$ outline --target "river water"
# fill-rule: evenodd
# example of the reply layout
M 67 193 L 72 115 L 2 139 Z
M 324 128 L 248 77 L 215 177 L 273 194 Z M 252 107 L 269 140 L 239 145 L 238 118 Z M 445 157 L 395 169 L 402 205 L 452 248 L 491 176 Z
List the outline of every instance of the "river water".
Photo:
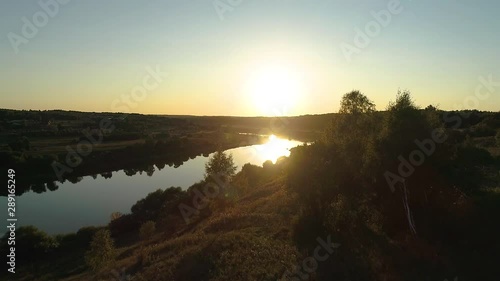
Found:
M 112 177 L 107 179 L 99 175 L 95 179 L 89 175 L 76 183 L 69 182 L 57 183 L 59 187 L 57 190 L 38 193 L 30 191 L 16 198 L 16 205 L 17 227 L 25 225 L 33 225 L 50 234 L 75 232 L 83 226 L 104 225 L 108 223 L 113 212 L 129 213 L 132 205 L 150 193 L 160 188 L 164 189 L 173 186 L 185 189 L 204 178 L 204 166 L 209 157 L 199 156 L 186 162 L 178 168 L 166 166 L 161 170 L 154 166 L 155 172 L 150 176 L 145 173 L 138 173 L 132 176 L 126 175 L 124 171 L 113 172 Z M 281 139 L 272 135 L 266 144 L 235 148 L 225 151 L 232 154 L 239 171 L 244 164 L 248 163 L 259 165 L 268 160 L 275 162 L 279 157 L 289 155 L 289 149 L 302 144 L 297 141 Z M 0 197 L 1 205 L 6 207 L 2 214 L 3 222 L 7 220 L 7 197 Z

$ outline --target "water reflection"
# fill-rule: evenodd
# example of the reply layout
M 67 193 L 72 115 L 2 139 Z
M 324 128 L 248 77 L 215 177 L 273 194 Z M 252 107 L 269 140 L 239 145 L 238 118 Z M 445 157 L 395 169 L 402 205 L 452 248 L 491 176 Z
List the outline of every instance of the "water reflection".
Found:
M 253 164 L 262 165 L 266 161 L 272 161 L 274 164 L 279 158 L 284 156 L 287 157 L 290 155 L 290 149 L 297 146 L 301 144 L 301 142 L 288 140 L 279 138 L 274 135 L 270 135 L 268 141 L 264 144 L 251 146 L 247 149 L 239 150 L 244 152 L 243 155 L 247 160 L 249 162 Z M 230 149 L 229 152 L 233 152 Z
M 292 147 L 289 141 L 282 139 L 278 138 L 274 135 L 271 135 L 267 143 L 256 148 L 261 156 L 263 160 L 267 161 L 268 160 L 272 161 L 275 164 L 278 158 L 284 156 L 289 157 L 290 153 L 289 149 Z
M 128 213 L 133 204 L 159 188 L 167 188 L 173 186 L 185 188 L 202 179 L 204 174 L 204 167 L 209 155 L 197 157 L 182 164 L 174 163 L 164 164 L 160 160 L 157 164 L 88 176 L 71 178 L 62 182 L 55 182 L 44 184 L 32 185 L 31 190 L 16 198 L 19 205 L 18 215 L 20 219 L 19 226 L 31 224 L 51 234 L 73 232 L 86 225 L 102 225 L 108 223 L 110 215 L 115 212 Z M 288 156 L 290 153 L 289 149 L 301 144 L 301 142 L 285 140 L 274 136 L 270 136 L 268 142 L 264 144 L 237 148 L 229 150 L 239 170 L 246 163 L 261 165 L 268 160 L 275 162 L 280 156 Z M 6 205 L 6 197 L 0 197 L 0 203 Z M 0 219 L 6 220 L 6 214 L 0 215 Z

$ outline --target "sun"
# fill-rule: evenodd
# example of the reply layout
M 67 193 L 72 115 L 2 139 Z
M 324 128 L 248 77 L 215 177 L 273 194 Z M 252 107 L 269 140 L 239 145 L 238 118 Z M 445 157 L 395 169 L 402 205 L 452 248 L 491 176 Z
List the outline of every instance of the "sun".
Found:
M 249 77 L 246 87 L 246 92 L 251 99 L 256 110 L 260 114 L 276 116 L 286 115 L 292 108 L 296 106 L 299 99 L 303 92 L 302 74 L 292 67 L 284 65 L 274 64 L 258 67 Z

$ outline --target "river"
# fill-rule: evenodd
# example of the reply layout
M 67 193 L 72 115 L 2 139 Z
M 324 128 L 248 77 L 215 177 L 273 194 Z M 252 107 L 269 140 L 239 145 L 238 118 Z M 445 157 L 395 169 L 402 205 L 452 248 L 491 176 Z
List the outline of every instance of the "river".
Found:
M 178 168 L 166 166 L 161 170 L 155 166 L 155 172 L 150 176 L 145 173 L 138 173 L 132 176 L 126 175 L 124 171 L 117 171 L 112 173 L 112 177 L 107 179 L 99 175 L 95 178 L 87 176 L 77 183 L 67 181 L 58 184 L 58 190 L 39 193 L 30 191 L 16 198 L 16 205 L 17 227 L 25 225 L 33 225 L 50 234 L 75 232 L 82 227 L 104 225 L 108 223 L 113 212 L 129 213 L 132 205 L 150 193 L 160 188 L 164 189 L 173 186 L 185 189 L 202 179 L 204 175 L 204 166 L 209 157 L 199 156 L 186 162 Z M 301 144 L 302 142 L 278 138 L 273 135 L 269 137 L 268 143 L 232 149 L 225 151 L 232 154 L 239 171 L 244 164 L 248 163 L 260 165 L 267 160 L 276 161 L 280 156 L 289 156 L 289 149 Z M 7 197 L 0 197 L 1 206 L 7 206 Z M 6 207 L 2 216 L 4 223 L 7 218 Z

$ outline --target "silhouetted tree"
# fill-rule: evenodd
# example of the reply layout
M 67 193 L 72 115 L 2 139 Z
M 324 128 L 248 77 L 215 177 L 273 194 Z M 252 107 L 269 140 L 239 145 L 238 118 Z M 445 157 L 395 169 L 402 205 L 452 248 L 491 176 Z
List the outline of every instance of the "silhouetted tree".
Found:
M 74 184 L 78 183 L 83 180 L 83 177 L 70 177 L 69 176 L 68 181 Z
M 307 145 L 300 146 L 292 149 L 287 167 L 287 185 L 290 191 L 297 192 L 299 200 L 308 215 L 320 218 L 323 214 L 324 208 L 328 205 L 333 193 L 337 191 L 337 187 L 338 179 L 331 173 L 335 172 L 331 158 L 330 152 L 324 143 L 318 143 L 309 146 Z
M 58 244 L 55 238 L 49 235 L 43 231 L 34 226 L 30 225 L 28 226 L 23 226 L 16 229 L 16 255 L 22 255 L 27 261 L 31 261 L 40 257 L 42 257 L 51 251 L 57 248 Z M 11 246 L 7 246 L 7 241 L 9 237 L 9 231 L 2 238 L 2 245 L 8 248 Z
M 149 165 L 145 170 L 146 174 L 150 177 L 154 174 L 155 170 L 155 169 L 154 165 Z
M 360 91 L 356 90 L 345 94 L 342 98 L 341 103 L 339 111 L 340 114 L 358 114 L 371 113 L 375 111 L 375 104 L 371 101 L 364 95 Z
M 374 144 L 380 122 L 375 122 L 374 114 L 375 112 L 375 106 L 367 97 L 358 91 L 353 91 L 346 94 L 342 97 L 339 113 L 328 128 L 325 135 L 325 140 L 331 151 L 335 149 L 335 153 L 330 152 L 329 155 L 336 158 L 329 161 L 343 162 L 344 171 L 356 178 L 360 178 L 362 170 L 369 170 L 370 164 L 367 160 L 371 159 L 374 153 Z
M 219 150 L 220 151 L 215 152 L 214 154 L 208 161 L 205 165 L 205 179 L 208 179 L 212 175 L 219 177 L 222 180 L 226 180 L 231 178 L 235 174 L 237 167 L 234 163 L 232 155 Z
M 108 179 L 112 177 L 112 172 L 104 172 L 100 174 L 103 178 Z
M 42 193 L 47 191 L 46 186 L 44 183 L 36 183 L 31 185 L 31 190 L 36 193 Z
M 58 189 L 59 187 L 56 182 L 52 181 L 53 182 L 48 182 L 46 185 L 47 189 L 51 191 L 54 191 Z
M 390 161 L 397 161 L 398 155 L 406 155 L 416 148 L 414 141 L 417 139 L 429 138 L 431 135 L 431 126 L 426 119 L 424 114 L 413 102 L 410 92 L 406 91 L 399 91 L 395 102 L 389 103 L 383 124 L 383 128 L 381 132 L 380 137 L 382 144 L 381 150 L 385 152 L 383 156 Z
M 132 206 L 131 210 L 133 215 L 138 222 L 142 223 L 146 221 L 151 220 L 156 221 L 160 213 L 165 212 L 167 213 L 172 211 L 173 209 L 177 207 L 178 203 L 187 193 L 179 187 L 170 187 L 165 190 L 159 189 L 149 194 L 144 198 L 138 201 Z

